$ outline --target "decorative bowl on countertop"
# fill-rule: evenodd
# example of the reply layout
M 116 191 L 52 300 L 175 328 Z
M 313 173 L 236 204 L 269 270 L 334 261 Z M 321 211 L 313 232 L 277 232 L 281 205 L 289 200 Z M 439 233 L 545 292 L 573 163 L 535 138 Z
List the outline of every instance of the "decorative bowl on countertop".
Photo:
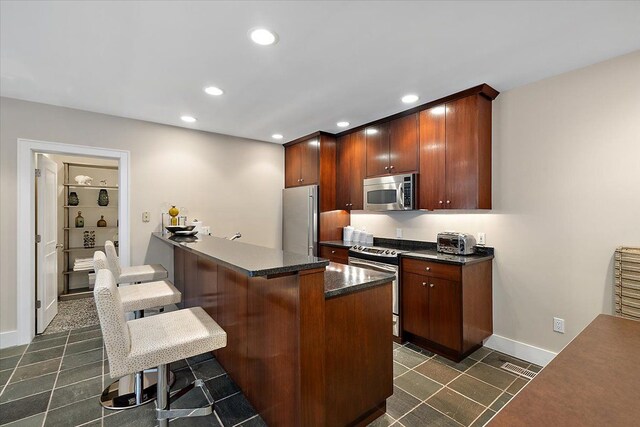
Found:
M 175 225 L 171 226 L 167 226 L 165 227 L 169 232 L 174 233 L 175 233 L 179 231 L 191 231 L 196 227 L 192 225 L 186 226 L 187 225 L 183 225 L 177 226 L 179 225 Z
M 175 235 L 186 236 L 194 236 L 199 232 L 196 230 L 179 230 L 174 233 Z

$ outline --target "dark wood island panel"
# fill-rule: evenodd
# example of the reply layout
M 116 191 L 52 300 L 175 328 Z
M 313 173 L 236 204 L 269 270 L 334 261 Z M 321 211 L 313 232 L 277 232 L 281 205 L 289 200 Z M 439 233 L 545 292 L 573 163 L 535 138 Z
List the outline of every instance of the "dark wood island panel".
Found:
M 202 306 L 227 332 L 227 346 L 216 351 L 216 357 L 269 426 L 351 426 L 366 425 L 384 412 L 386 399 L 392 394 L 392 366 L 391 321 L 388 308 L 391 304 L 391 283 L 325 299 L 325 269 L 320 268 L 263 276 L 249 276 L 178 246 L 174 246 L 175 285 L 183 292 L 183 306 Z

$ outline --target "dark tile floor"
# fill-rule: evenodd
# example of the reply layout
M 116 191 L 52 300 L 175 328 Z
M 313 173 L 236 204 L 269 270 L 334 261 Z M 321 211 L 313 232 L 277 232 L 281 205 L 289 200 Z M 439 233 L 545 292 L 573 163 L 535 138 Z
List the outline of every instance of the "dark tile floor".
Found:
M 103 409 L 97 399 L 106 385 L 111 382 L 100 330 L 97 325 L 67 332 L 39 336 L 29 345 L 0 350 L 0 425 L 16 427 L 47 426 L 93 426 L 102 427 L 119 426 L 155 427 L 155 405 L 152 403 L 136 409 L 124 411 L 111 411 Z M 387 413 L 371 425 L 376 427 L 383 426 L 411 427 L 428 425 L 449 426 L 482 426 L 528 382 L 527 378 L 512 374 L 500 368 L 503 362 L 509 362 L 536 372 L 540 367 L 486 348 L 480 349 L 458 364 L 409 344 L 402 346 L 394 344 L 394 394 L 387 401 Z M 211 355 L 202 355 L 172 364 L 171 369 L 176 375 L 175 388 L 180 388 L 197 378 L 204 379 L 216 402 L 216 413 L 209 417 L 180 419 L 171 421 L 171 426 L 264 426 L 265 424 L 235 384 Z M 182 397 L 173 407 L 195 407 L 204 405 L 204 395 L 196 392 Z
M 155 407 L 153 403 L 135 409 L 123 411 L 104 410 L 99 403 L 98 397 L 111 380 L 108 374 L 109 368 L 99 326 L 93 326 L 64 332 L 39 336 L 29 345 L 0 350 L 0 425 L 13 427 L 74 426 L 121 427 L 125 426 L 146 427 L 155 426 Z M 204 380 L 216 402 L 216 413 L 208 417 L 190 418 L 172 420 L 170 426 L 264 426 L 265 424 L 233 382 L 213 357 L 209 355 L 202 355 L 172 364 L 171 368 L 176 376 L 175 388 L 181 388 L 197 378 Z M 203 406 L 206 402 L 202 393 L 196 390 L 180 398 L 172 408 Z
M 409 427 L 430 425 L 445 426 L 482 426 L 522 388 L 529 382 L 528 378 L 510 373 L 500 368 L 505 361 L 538 373 L 541 367 L 483 347 L 458 364 L 411 344 L 399 345 L 394 343 L 394 393 L 387 401 L 387 413 L 370 425 L 378 427 L 385 426 Z

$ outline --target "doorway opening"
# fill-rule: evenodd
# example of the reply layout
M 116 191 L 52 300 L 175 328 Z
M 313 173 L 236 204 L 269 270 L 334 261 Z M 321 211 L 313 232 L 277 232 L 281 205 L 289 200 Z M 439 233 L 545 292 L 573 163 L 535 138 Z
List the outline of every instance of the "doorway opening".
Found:
M 45 332 L 49 323 L 62 313 L 56 312 L 58 303 L 71 303 L 72 307 L 64 311 L 72 318 L 82 319 L 79 312 L 73 313 L 83 302 L 81 297 L 91 297 L 91 268 L 87 269 L 87 261 L 105 240 L 117 240 L 120 260 L 125 267 L 130 264 L 129 213 L 129 152 L 125 151 L 51 142 L 18 139 L 18 197 L 17 202 L 18 220 L 17 227 L 24 232 L 17 242 L 17 329 L 3 341 L 3 346 L 29 343 L 37 333 Z M 61 326 L 68 329 L 76 325 Z M 47 291 L 42 288 L 48 283 Z M 86 298 L 84 304 L 91 300 Z
M 119 189 L 118 182 L 118 160 L 92 157 L 36 153 L 36 207 L 36 334 L 50 334 L 99 324 L 92 293 L 95 277 L 92 260 L 95 250 L 104 250 L 105 241 L 109 240 L 119 247 L 118 224 Z M 55 232 L 49 231 L 50 223 L 55 223 Z M 49 180 L 57 180 L 57 185 L 53 185 Z

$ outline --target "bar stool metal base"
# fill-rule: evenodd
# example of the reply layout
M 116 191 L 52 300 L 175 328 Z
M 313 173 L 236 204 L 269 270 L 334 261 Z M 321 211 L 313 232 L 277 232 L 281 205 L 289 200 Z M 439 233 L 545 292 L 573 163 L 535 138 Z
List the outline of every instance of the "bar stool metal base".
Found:
M 101 405 L 106 409 L 115 410 L 122 410 L 135 408 L 156 400 L 157 396 L 157 369 L 145 370 L 143 375 L 131 374 L 116 380 L 103 391 L 100 400 Z M 142 380 L 141 393 L 136 397 L 136 381 Z M 175 375 L 169 370 L 169 388 L 175 383 Z

